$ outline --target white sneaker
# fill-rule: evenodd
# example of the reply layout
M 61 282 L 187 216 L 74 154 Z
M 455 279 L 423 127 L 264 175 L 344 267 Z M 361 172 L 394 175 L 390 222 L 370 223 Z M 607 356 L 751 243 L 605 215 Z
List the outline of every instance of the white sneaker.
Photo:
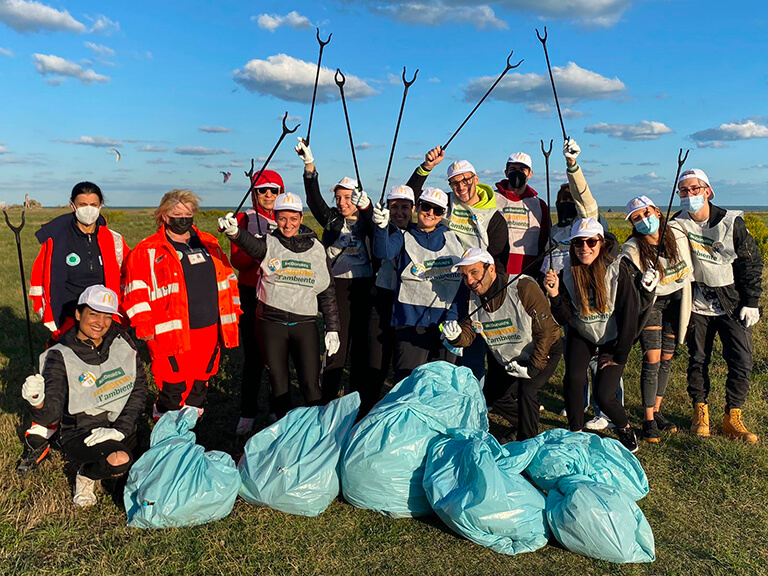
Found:
M 86 508 L 95 505 L 97 502 L 97 498 L 94 492 L 96 481 L 86 477 L 78 473 L 75 480 L 75 491 L 73 501 L 76 506 Z
M 584 425 L 584 428 L 588 430 L 599 431 L 604 430 L 615 427 L 607 417 L 603 416 L 595 416 Z
M 539 406 L 539 411 L 542 412 L 544 412 L 545 411 L 545 407 L 542 405 Z
M 237 436 L 248 436 L 251 432 L 255 419 L 256 418 L 248 418 L 240 417 L 235 432 Z
M 563 417 L 567 417 L 567 412 L 566 408 L 563 408 L 559 413 L 560 416 Z

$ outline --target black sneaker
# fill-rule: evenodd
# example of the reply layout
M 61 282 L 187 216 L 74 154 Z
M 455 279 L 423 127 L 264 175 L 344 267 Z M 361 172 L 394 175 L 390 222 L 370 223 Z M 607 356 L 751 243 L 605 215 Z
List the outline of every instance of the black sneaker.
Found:
M 41 436 L 31 434 L 25 438 L 24 445 L 24 450 L 16 469 L 18 474 L 24 474 L 33 470 L 46 458 L 50 451 L 50 445 L 49 441 Z
M 655 420 L 648 420 L 643 422 L 642 436 L 642 440 L 651 443 L 659 443 L 661 437 L 659 429 Z
M 636 435 L 634 431 L 631 427 L 623 428 L 618 428 L 618 426 L 615 430 L 618 437 L 619 442 L 632 453 L 637 452 L 639 448 Z
M 678 427 L 675 423 L 668 420 L 664 417 L 660 411 L 654 413 L 654 420 L 659 430 L 670 433 L 675 433 L 678 431 Z

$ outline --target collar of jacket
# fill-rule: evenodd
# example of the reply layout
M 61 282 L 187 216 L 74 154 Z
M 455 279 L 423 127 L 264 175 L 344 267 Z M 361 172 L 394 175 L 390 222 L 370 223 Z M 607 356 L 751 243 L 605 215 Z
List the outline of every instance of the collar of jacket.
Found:
M 495 311 L 500 307 L 501 303 L 506 296 L 506 288 L 502 288 L 508 280 L 508 274 L 501 272 L 497 272 L 496 278 L 484 295 L 480 296 L 480 300 L 483 307 L 487 310 L 491 312 Z
M 74 212 L 70 212 L 59 216 L 48 222 L 42 225 L 35 235 L 41 245 L 50 238 L 57 239 L 63 235 L 68 234 L 70 227 L 77 227 Z M 97 225 L 94 234 L 98 231 L 99 226 L 106 226 L 107 222 L 103 215 L 100 214 L 96 223 Z M 82 234 L 78 227 L 78 231 Z
M 271 234 L 286 248 L 294 252 L 305 252 L 311 248 L 317 238 L 316 233 L 307 226 L 302 224 L 297 234 L 289 238 L 283 235 L 278 228 Z
M 524 191 L 519 195 L 511 191 L 508 180 L 504 179 L 496 184 L 497 191 L 503 195 L 508 199 L 512 201 L 519 201 L 528 198 L 538 197 L 537 192 L 527 184 Z
M 476 189 L 479 199 L 477 203 L 470 205 L 474 208 L 481 209 L 489 209 L 496 208 L 497 206 L 495 195 L 492 188 L 486 184 L 478 183 Z M 453 196 L 456 197 L 454 192 Z

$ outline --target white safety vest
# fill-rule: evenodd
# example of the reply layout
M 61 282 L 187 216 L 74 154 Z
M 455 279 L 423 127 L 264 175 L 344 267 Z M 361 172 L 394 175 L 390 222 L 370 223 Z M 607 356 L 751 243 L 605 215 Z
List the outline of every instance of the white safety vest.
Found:
M 684 285 L 690 281 L 693 273 L 692 263 L 688 262 L 684 256 L 688 251 L 688 241 L 684 231 L 670 223 L 669 228 L 672 232 L 678 245 L 679 261 L 671 264 L 667 258 L 660 256 L 658 260 L 658 270 L 660 274 L 660 280 L 655 290 L 656 296 L 666 296 L 683 289 Z M 622 255 L 626 255 L 641 271 L 645 271 L 640 261 L 639 247 L 636 238 L 629 238 L 622 247 Z
M 507 224 L 511 254 L 523 254 L 534 255 L 538 254 L 539 238 L 543 217 L 542 204 L 537 197 L 531 197 L 516 201 L 511 200 L 499 193 L 496 197 L 498 207 L 505 219 Z
M 332 264 L 332 273 L 334 278 L 366 278 L 372 276 L 372 268 L 366 243 L 353 234 L 359 225 L 355 220 L 350 227 L 349 221 L 345 219 L 339 236 L 332 245 L 326 248 L 327 255 Z
M 248 218 L 248 224 L 247 228 L 250 233 L 255 236 L 263 236 L 270 233 L 277 228 L 276 222 L 267 218 L 252 208 L 248 208 L 245 212 Z
M 398 294 L 398 301 L 404 304 L 434 308 L 449 308 L 453 301 L 461 283 L 460 273 L 452 268 L 460 261 L 463 249 L 456 235 L 450 231 L 445 231 L 445 243 L 442 249 L 437 252 L 425 249 L 418 243 L 409 231 L 404 234 L 406 266 L 400 275 L 400 286 Z
M 696 222 L 691 219 L 686 211 L 675 219 L 686 232 L 690 244 L 693 261 L 693 275 L 695 281 L 710 287 L 719 287 L 732 285 L 734 281 L 732 263 L 736 260 L 737 256 L 734 245 L 734 222 L 737 217 L 743 217 L 743 211 L 729 210 L 716 226 L 703 228 Z
M 616 321 L 614 314 L 616 296 L 617 292 L 621 259 L 617 258 L 607 267 L 608 310 L 604 312 L 591 314 L 583 316 L 580 311 L 580 298 L 575 289 L 571 265 L 563 270 L 563 282 L 570 296 L 574 313 L 570 323 L 583 337 L 597 345 L 602 345 L 616 338 L 618 334 Z
M 44 365 L 51 350 L 58 350 L 62 355 L 66 371 L 68 384 L 68 412 L 73 415 L 84 413 L 91 416 L 95 416 L 106 413 L 109 422 L 115 422 L 121 413 L 130 396 L 135 384 L 136 376 L 136 352 L 121 335 L 117 335 L 110 345 L 108 358 L 103 364 L 90 364 L 84 361 L 70 348 L 60 343 L 53 346 L 39 356 L 40 373 L 43 373 Z
M 552 269 L 559 274 L 565 267 L 570 265 L 570 244 L 571 226 L 553 226 L 551 230 L 552 237 L 552 241 L 555 247 L 551 254 L 552 255 L 544 257 L 540 271 L 545 274 L 550 268 L 550 256 Z
M 493 215 L 498 212 L 497 208 L 480 209 L 469 205 L 461 201 L 453 194 L 451 198 L 451 207 L 447 217 L 449 229 L 455 232 L 464 249 L 478 247 L 487 250 L 489 245 L 488 236 L 488 226 Z
M 318 312 L 317 295 L 327 289 L 330 283 L 325 250 L 317 239 L 313 239 L 313 247 L 304 252 L 297 253 L 287 249 L 275 236 L 269 235 L 265 237 L 267 247 L 265 256 L 261 263 L 261 276 L 258 289 L 258 299 L 268 305 L 284 311 L 307 316 L 315 316 Z
M 490 312 L 481 306 L 481 299 L 475 294 L 471 294 L 471 300 L 474 306 L 478 308 L 476 319 L 472 325 L 474 330 L 485 339 L 492 354 L 501 366 L 505 366 L 512 361 L 523 361 L 528 359 L 533 349 L 532 320 L 524 308 L 519 296 L 518 288 L 519 278 L 506 288 L 506 296 L 501 306 L 495 312 Z M 531 279 L 525 275 L 519 277 Z

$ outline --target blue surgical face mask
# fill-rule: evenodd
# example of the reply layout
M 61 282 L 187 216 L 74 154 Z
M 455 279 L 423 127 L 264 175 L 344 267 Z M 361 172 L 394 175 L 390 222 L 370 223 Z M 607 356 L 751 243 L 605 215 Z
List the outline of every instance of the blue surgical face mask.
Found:
M 704 207 L 706 203 L 706 196 L 702 194 L 703 195 L 692 196 L 688 196 L 682 199 L 681 200 L 681 208 L 689 213 L 696 213 Z
M 646 235 L 651 235 L 656 233 L 659 229 L 659 219 L 656 215 L 652 215 L 642 218 L 641 220 L 634 224 L 635 229 L 641 234 Z

